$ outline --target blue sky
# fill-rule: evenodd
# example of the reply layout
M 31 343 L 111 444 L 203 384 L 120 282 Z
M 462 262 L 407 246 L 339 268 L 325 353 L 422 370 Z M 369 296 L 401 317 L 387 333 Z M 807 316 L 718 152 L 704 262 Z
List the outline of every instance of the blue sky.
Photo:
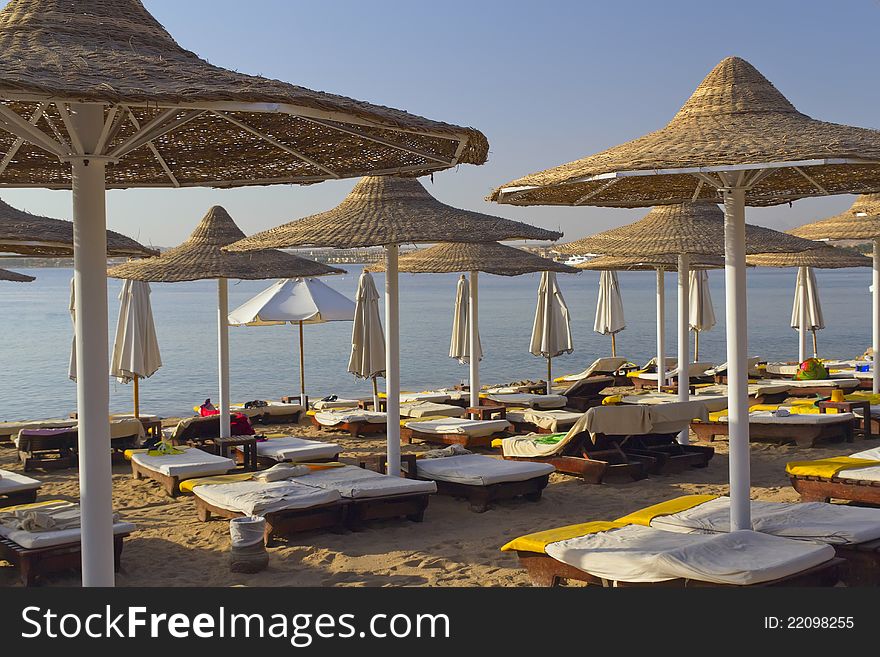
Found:
M 593 208 L 511 208 L 482 200 L 493 187 L 533 171 L 583 157 L 663 126 L 716 63 L 730 54 L 749 60 L 803 112 L 819 119 L 880 129 L 880 87 L 876 84 L 880 42 L 876 36 L 880 7 L 878 0 L 839 0 L 833 3 L 803 0 L 742 0 L 730 3 L 685 0 L 600 2 L 547 0 L 543 3 L 493 0 L 404 1 L 396 0 L 301 2 L 297 0 L 146 0 L 145 5 L 179 42 L 215 64 L 392 106 L 444 121 L 474 126 L 486 134 L 490 143 L 490 162 L 437 174 L 427 188 L 444 202 L 563 230 L 569 240 L 640 218 L 646 211 Z M 246 232 L 251 233 L 334 206 L 350 190 L 353 180 L 304 187 L 286 186 L 229 190 L 127 190 L 108 193 L 108 225 L 147 243 L 169 247 L 183 240 L 211 204 L 223 204 Z M 854 197 L 840 196 L 747 212 L 747 221 L 784 229 L 843 210 Z M 3 190 L 3 198 L 18 207 L 67 219 L 70 214 L 70 194 L 63 191 Z

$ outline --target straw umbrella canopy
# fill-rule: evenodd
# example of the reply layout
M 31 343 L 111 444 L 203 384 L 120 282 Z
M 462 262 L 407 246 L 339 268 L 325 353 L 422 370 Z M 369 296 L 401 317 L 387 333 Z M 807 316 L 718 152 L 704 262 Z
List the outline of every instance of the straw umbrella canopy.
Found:
M 0 15 L 0 185 L 73 190 L 79 353 L 78 416 L 79 420 L 83 582 L 87 586 L 113 584 L 111 473 L 107 459 L 109 398 L 105 253 L 105 188 L 209 186 L 232 187 L 256 184 L 314 183 L 323 180 L 390 172 L 423 173 L 486 160 L 489 145 L 481 132 L 416 116 L 397 110 L 215 67 L 179 45 L 138 0 L 10 0 Z
M 221 249 L 245 236 L 226 210 L 219 206 L 213 206 L 206 214 L 187 241 L 155 258 L 129 262 L 111 269 L 108 273 L 113 278 L 166 283 L 211 279 L 216 279 L 218 284 L 219 407 L 221 418 L 221 437 L 229 437 L 231 433 L 229 407 L 228 317 L 228 279 L 255 280 L 306 277 L 344 273 L 342 270 L 280 251 L 268 250 L 253 254 L 227 253 Z
M 708 273 L 705 269 L 697 270 L 691 269 L 689 281 L 690 296 L 689 301 L 689 325 L 694 334 L 694 361 L 699 363 L 699 337 L 701 332 L 710 330 L 716 325 L 716 320 L 709 285 Z
M 339 205 L 333 209 L 256 234 L 232 246 L 229 250 L 242 251 L 299 246 L 320 246 L 340 248 L 378 246 L 386 247 L 385 328 L 387 333 L 386 364 L 388 473 L 399 473 L 400 450 L 399 429 L 399 372 L 398 259 L 399 245 L 403 243 L 472 242 L 488 242 L 519 239 L 556 240 L 562 233 L 545 230 L 519 222 L 452 207 L 437 200 L 414 178 L 388 177 L 363 178 Z M 476 285 L 471 285 L 471 294 L 477 295 Z
M 359 378 L 372 379 L 374 410 L 379 408 L 379 400 L 376 379 L 380 376 L 385 376 L 386 358 L 385 341 L 381 323 L 379 307 L 379 295 L 370 271 L 364 270 L 360 275 L 356 296 L 355 313 L 352 332 L 352 346 L 348 368 L 349 372 Z
M 611 355 L 616 358 L 616 333 L 624 330 L 626 326 L 623 306 L 618 279 L 615 270 L 605 270 L 600 273 L 599 290 L 594 327 L 594 332 L 604 335 L 610 335 L 612 339 L 612 346 Z
M 299 325 L 299 349 L 300 395 L 301 404 L 306 407 L 308 402 L 305 385 L 304 348 L 304 324 L 319 324 L 336 321 L 353 321 L 355 311 L 355 303 L 343 295 L 316 278 L 280 279 L 244 303 L 229 314 L 228 319 L 230 326 L 263 326 L 289 323 Z
M 851 207 L 846 211 L 834 216 L 796 228 L 789 232 L 799 236 L 821 241 L 852 240 L 871 241 L 873 246 L 872 279 L 872 347 L 875 354 L 880 353 L 880 194 L 865 194 L 858 197 Z M 880 373 L 875 366 L 872 389 L 875 395 L 880 393 Z
M 4 269 L 0 269 L 0 281 L 19 282 L 31 282 L 35 280 L 35 277 Z
M 533 355 L 547 358 L 547 374 L 546 389 L 548 396 L 552 389 L 552 359 L 564 353 L 571 353 L 573 349 L 569 311 L 553 271 L 543 271 L 537 294 L 538 298 L 530 346 L 530 351 Z
M 656 271 L 656 290 L 657 344 L 656 363 L 663 363 L 665 367 L 658 367 L 658 390 L 666 386 L 665 314 L 665 272 L 669 269 L 676 270 L 679 263 L 678 257 L 673 255 L 655 255 L 645 258 L 630 256 L 601 256 L 593 258 L 587 262 L 575 265 L 577 269 L 603 271 L 607 270 L 626 271 Z M 690 257 L 690 269 L 723 268 L 725 260 L 721 257 L 700 255 Z M 563 249 L 569 245 L 560 245 Z
M 452 336 L 449 356 L 469 363 L 471 406 L 478 406 L 480 385 L 479 372 L 479 361 L 482 356 L 479 335 L 478 274 L 482 272 L 502 276 L 517 276 L 529 273 L 548 271 L 563 273 L 577 273 L 577 269 L 527 251 L 495 242 L 456 242 L 438 244 L 429 248 L 404 255 L 399 258 L 398 271 L 412 273 L 468 273 L 469 281 L 458 283 Z M 477 358 L 468 358 L 470 344 L 478 345 Z M 370 270 L 384 270 L 380 264 Z M 466 292 L 467 296 L 463 304 L 460 300 Z
M 798 273 L 791 325 L 799 330 L 799 362 L 806 360 L 806 331 L 812 332 L 813 350 L 814 357 L 818 357 L 816 330 L 824 329 L 824 319 L 822 315 L 814 269 L 829 269 L 863 267 L 873 266 L 871 259 L 852 250 L 823 245 L 808 251 L 789 253 L 761 254 L 747 257 L 747 262 L 754 266 L 785 268 L 793 267 L 798 269 Z
M 731 528 L 737 530 L 751 527 L 749 499 L 750 474 L 748 430 L 747 327 L 744 226 L 746 205 L 773 205 L 809 196 L 880 191 L 880 132 L 819 121 L 801 113 L 753 66 L 740 58 L 730 57 L 717 64 L 677 114 L 664 128 L 600 153 L 508 183 L 491 194 L 495 201 L 524 205 L 549 204 L 642 207 L 699 200 L 724 201 L 727 242 L 726 292 L 729 376 L 729 401 Z

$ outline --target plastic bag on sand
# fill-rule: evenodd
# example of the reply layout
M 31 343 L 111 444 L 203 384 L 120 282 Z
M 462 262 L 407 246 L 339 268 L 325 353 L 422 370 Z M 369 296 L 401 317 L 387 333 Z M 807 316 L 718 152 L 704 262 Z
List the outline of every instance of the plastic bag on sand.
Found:
M 230 556 L 230 568 L 232 572 L 255 573 L 265 569 L 268 564 L 268 555 L 265 548 L 264 538 L 265 518 L 258 516 L 248 516 L 230 519 L 230 535 L 232 544 Z

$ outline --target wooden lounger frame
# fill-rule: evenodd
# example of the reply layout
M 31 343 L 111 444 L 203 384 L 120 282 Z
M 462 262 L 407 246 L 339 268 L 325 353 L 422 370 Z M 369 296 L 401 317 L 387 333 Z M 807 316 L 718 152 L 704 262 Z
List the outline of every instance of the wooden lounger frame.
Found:
M 6 538 L 0 537 L 0 557 L 18 566 L 20 573 L 21 580 L 24 586 L 31 586 L 35 581 L 37 577 L 72 570 L 78 570 L 81 566 L 81 545 L 80 541 L 53 546 L 38 548 L 26 548 Z M 117 573 L 120 568 L 123 545 L 123 540 L 131 534 L 127 533 L 114 534 L 114 569 Z
M 689 579 L 679 579 L 650 583 L 635 583 L 605 580 L 570 565 L 560 562 L 545 554 L 533 552 L 517 551 L 520 564 L 526 571 L 535 586 L 550 587 L 559 585 L 568 580 L 582 581 L 590 585 L 596 585 L 604 587 L 679 587 L 733 587 L 738 585 L 719 584 Z M 840 571 L 845 561 L 837 556 L 824 563 L 786 577 L 746 586 L 752 587 L 789 586 L 834 586 L 840 579 Z
M 603 398 L 602 392 L 605 388 L 621 385 L 616 380 L 615 376 L 601 374 L 583 378 L 573 382 L 561 393 L 568 399 L 565 407 L 584 412 L 590 408 L 600 405 Z M 624 385 L 633 385 L 627 381 Z
M 39 485 L 38 487 L 26 490 L 4 493 L 0 492 L 0 507 L 4 507 L 30 503 L 35 502 L 39 489 Z
M 22 463 L 25 472 L 38 468 L 47 470 L 74 467 L 78 465 L 78 457 L 76 452 L 77 442 L 77 428 L 50 436 L 40 436 L 20 435 L 18 443 L 19 458 Z
M 415 430 L 407 426 L 402 426 L 400 430 L 400 436 L 403 443 L 408 444 L 412 444 L 413 440 L 425 442 L 451 445 L 456 444 L 466 447 L 489 447 L 494 439 L 504 437 L 510 434 L 506 432 L 499 432 L 486 436 L 472 437 L 465 434 L 451 433 L 440 434 L 423 432 Z
M 849 479 L 838 477 L 831 478 L 812 476 L 795 476 L 790 476 L 790 483 L 801 496 L 801 501 L 808 502 L 814 501 L 829 502 L 833 499 L 839 499 L 868 504 L 880 505 L 880 482 L 876 481 Z
M 280 461 L 269 457 L 257 454 L 256 459 L 258 468 L 266 468 L 271 467 L 280 463 L 292 463 L 296 465 L 297 461 L 289 460 Z M 339 452 L 332 457 L 318 458 L 306 458 L 301 462 L 316 463 L 326 463 L 338 461 L 339 455 L 341 448 Z M 238 465 L 245 465 L 245 457 L 243 451 L 236 449 L 232 449 L 232 457 Z
M 854 442 L 854 421 L 842 421 L 835 423 L 827 423 L 811 425 L 807 424 L 778 424 L 750 422 L 749 427 L 750 439 L 772 441 L 781 443 L 794 442 L 800 447 L 814 447 L 819 441 L 838 442 Z M 691 423 L 690 428 L 696 435 L 698 439 L 711 442 L 718 436 L 729 436 L 729 430 L 728 423 L 707 421 Z M 861 423 L 861 418 L 854 418 Z
M 148 468 L 138 463 L 133 458 L 131 461 L 132 477 L 134 480 L 149 479 L 159 483 L 170 497 L 174 498 L 181 494 L 179 485 L 182 480 L 198 478 L 192 475 L 174 476 L 165 474 Z M 236 468 L 232 467 L 227 470 L 225 474 L 233 472 Z M 218 476 L 216 475 L 199 475 L 202 476 Z
M 387 427 L 387 423 L 373 423 L 360 421 L 356 422 L 344 422 L 331 426 L 323 425 L 317 420 L 315 416 L 310 416 L 313 425 L 324 430 L 331 431 L 343 431 L 347 432 L 354 438 L 366 435 L 382 433 L 386 431 Z
M 653 457 L 657 459 L 656 469 L 650 472 L 655 473 L 675 473 L 683 471 L 691 467 L 698 468 L 706 468 L 716 452 L 713 447 L 689 444 L 684 445 L 677 443 L 676 434 L 657 434 L 646 436 L 631 436 L 622 446 L 623 451 L 628 455 Z

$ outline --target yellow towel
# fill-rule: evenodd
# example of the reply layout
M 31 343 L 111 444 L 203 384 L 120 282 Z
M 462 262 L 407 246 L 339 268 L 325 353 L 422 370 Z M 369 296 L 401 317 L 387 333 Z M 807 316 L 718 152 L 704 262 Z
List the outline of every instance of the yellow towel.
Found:
M 789 413 L 794 415 L 819 414 L 821 410 L 812 405 L 812 401 L 805 403 L 796 403 L 792 405 L 755 404 L 749 407 L 749 411 L 775 411 L 781 408 L 787 409 Z M 720 422 L 722 417 L 728 416 L 728 409 L 709 413 L 709 422 Z
M 602 399 L 602 405 L 605 406 L 613 405 L 617 405 L 622 403 L 622 395 L 610 395 Z
M 627 372 L 626 376 L 630 378 L 636 378 L 640 376 L 640 375 L 648 372 L 648 370 L 635 370 L 633 371 Z
M 315 416 L 317 412 L 317 411 L 313 409 L 309 409 L 306 413 L 307 416 Z
M 409 417 L 401 418 L 400 422 L 400 426 L 405 427 L 408 423 L 417 422 L 421 422 L 437 420 L 447 420 L 451 419 L 447 416 L 425 416 L 423 417 L 417 417 L 419 418 Z
M 880 466 L 880 461 L 868 459 L 855 458 L 843 456 L 815 460 L 787 462 L 786 467 L 786 473 L 793 476 L 814 476 L 826 478 L 832 478 L 843 470 L 863 467 Z
M 867 401 L 872 405 L 876 405 L 880 404 L 880 394 L 876 394 L 866 391 L 856 392 L 847 394 L 843 397 L 847 401 Z
M 70 503 L 69 501 L 57 499 L 43 501 L 4 507 L 0 508 L 0 513 L 12 512 L 14 511 L 31 509 L 62 503 Z
M 503 439 L 499 438 L 496 438 L 491 441 L 491 447 L 494 448 L 501 448 L 503 444 Z
M 192 493 L 194 488 L 201 485 L 212 485 L 234 483 L 248 481 L 253 478 L 253 473 L 242 473 L 236 474 L 219 475 L 185 480 L 179 483 L 179 491 Z
M 649 526 L 652 520 L 659 516 L 672 515 L 690 509 L 717 498 L 717 495 L 686 495 L 654 505 L 649 506 L 617 519 L 616 522 Z
M 534 533 L 519 537 L 502 546 L 501 551 L 522 551 L 540 553 L 544 553 L 547 545 L 556 542 L 622 527 L 627 524 L 616 521 L 595 521 L 557 528 Z

